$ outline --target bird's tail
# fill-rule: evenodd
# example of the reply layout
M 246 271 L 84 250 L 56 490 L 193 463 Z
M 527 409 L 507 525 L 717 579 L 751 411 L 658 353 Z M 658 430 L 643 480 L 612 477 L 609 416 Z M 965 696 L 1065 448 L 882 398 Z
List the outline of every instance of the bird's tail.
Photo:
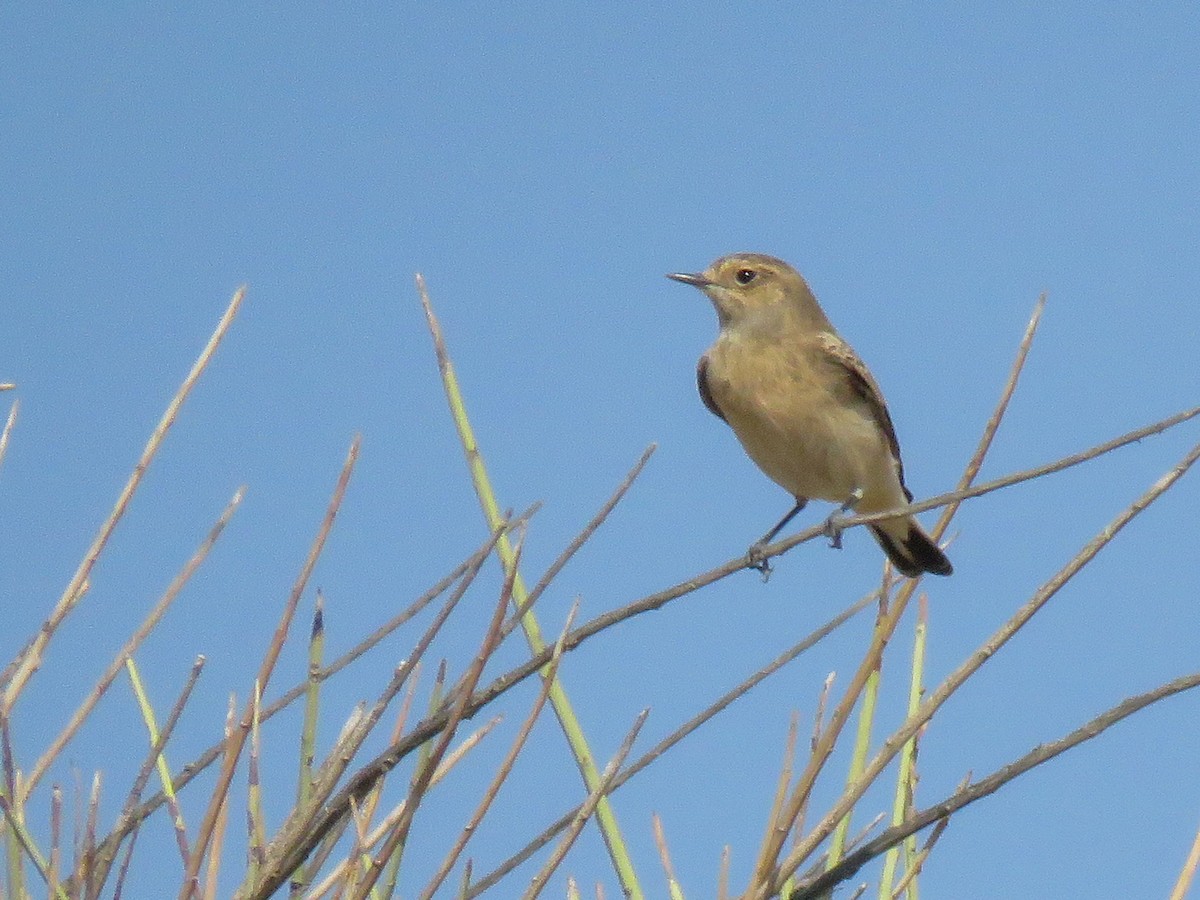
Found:
M 946 576 L 952 574 L 953 568 L 948 558 L 921 526 L 915 518 L 910 516 L 906 519 L 897 519 L 869 526 L 876 539 L 895 567 L 907 577 L 916 577 L 925 572 Z

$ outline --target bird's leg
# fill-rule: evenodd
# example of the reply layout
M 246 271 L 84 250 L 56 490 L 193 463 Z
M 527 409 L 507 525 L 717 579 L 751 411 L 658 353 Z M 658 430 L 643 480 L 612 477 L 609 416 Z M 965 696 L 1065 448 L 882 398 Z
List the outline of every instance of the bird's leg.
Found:
M 761 538 L 748 548 L 747 557 L 747 566 L 756 569 L 762 574 L 764 582 L 768 580 L 772 569 L 764 554 L 765 548 L 778 534 L 807 504 L 807 498 L 797 497 L 795 505 Z
M 824 523 L 824 533 L 829 539 L 831 548 L 842 549 L 842 541 L 841 536 L 844 529 L 841 520 L 842 514 L 853 509 L 856 504 L 862 500 L 863 492 L 860 488 L 856 488 L 842 505 L 836 510 L 831 513 Z

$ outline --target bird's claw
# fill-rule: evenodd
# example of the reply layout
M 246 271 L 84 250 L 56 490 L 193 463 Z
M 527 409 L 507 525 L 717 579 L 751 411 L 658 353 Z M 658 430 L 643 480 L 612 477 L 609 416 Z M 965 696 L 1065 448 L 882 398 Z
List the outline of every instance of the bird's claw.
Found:
M 863 494 L 862 489 L 856 488 L 841 506 L 831 514 L 826 520 L 823 527 L 823 533 L 829 540 L 830 548 L 842 550 L 842 535 L 844 528 L 842 514 L 852 510 L 857 503 L 862 500 Z
M 766 542 L 759 541 L 751 545 L 746 554 L 747 563 L 747 567 L 759 571 L 765 584 L 768 581 L 772 572 L 772 568 L 765 554 Z
M 823 525 L 823 534 L 828 538 L 830 547 L 834 549 L 842 549 L 842 534 L 844 530 L 842 523 L 842 517 L 840 511 L 834 511 L 825 521 Z

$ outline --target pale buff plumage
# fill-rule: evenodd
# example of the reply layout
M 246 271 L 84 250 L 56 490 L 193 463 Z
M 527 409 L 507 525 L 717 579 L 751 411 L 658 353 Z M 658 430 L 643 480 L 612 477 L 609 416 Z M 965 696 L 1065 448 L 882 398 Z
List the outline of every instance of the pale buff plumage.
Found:
M 909 500 L 894 428 L 877 384 L 857 355 L 836 332 L 800 274 L 779 259 L 759 254 L 739 254 L 721 258 L 701 274 L 668 276 L 702 289 L 716 308 L 721 328 L 717 342 L 702 356 L 698 368 L 699 389 L 707 407 L 729 424 L 749 456 L 766 474 L 796 497 L 798 506 L 810 497 L 847 505 L 865 514 L 903 506 Z M 912 516 L 871 526 L 877 539 L 899 570 L 912 577 L 926 571 L 950 575 L 951 564 Z

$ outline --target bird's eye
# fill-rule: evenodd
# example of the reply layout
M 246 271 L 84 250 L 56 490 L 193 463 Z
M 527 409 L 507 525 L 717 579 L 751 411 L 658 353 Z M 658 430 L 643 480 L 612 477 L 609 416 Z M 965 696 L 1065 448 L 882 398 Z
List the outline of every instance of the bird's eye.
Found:
M 735 279 L 739 285 L 746 285 L 755 279 L 757 274 L 753 269 L 745 268 L 741 268 L 735 274 Z

